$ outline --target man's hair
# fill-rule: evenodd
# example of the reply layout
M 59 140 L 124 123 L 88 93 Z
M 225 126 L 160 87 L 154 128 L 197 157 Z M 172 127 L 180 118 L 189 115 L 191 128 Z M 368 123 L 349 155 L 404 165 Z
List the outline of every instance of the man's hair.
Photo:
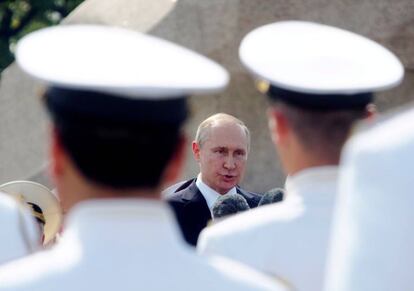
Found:
M 280 101 L 274 101 L 273 105 L 281 110 L 285 115 L 305 150 L 314 154 L 319 154 L 334 159 L 338 159 L 343 146 L 351 132 L 352 128 L 356 121 L 363 119 L 367 116 L 367 111 L 366 107 L 351 109 L 331 110 L 327 111 L 311 110 L 292 106 Z
M 218 113 L 209 117 L 199 124 L 195 138 L 195 142 L 199 145 L 200 149 L 208 138 L 209 134 L 211 128 L 221 122 L 232 122 L 239 125 L 245 133 L 247 141 L 247 148 L 250 149 L 250 134 L 249 130 L 245 124 L 240 120 L 233 116 L 225 113 Z
M 45 96 L 45 101 L 53 119 L 54 125 L 60 142 L 82 175 L 87 179 L 98 184 L 115 189 L 154 188 L 159 185 L 166 166 L 177 149 L 181 136 L 181 126 L 183 122 L 131 121 L 121 121 L 110 118 L 96 118 L 80 114 L 66 114 L 62 111 L 57 113 L 56 105 L 52 105 L 49 97 Z

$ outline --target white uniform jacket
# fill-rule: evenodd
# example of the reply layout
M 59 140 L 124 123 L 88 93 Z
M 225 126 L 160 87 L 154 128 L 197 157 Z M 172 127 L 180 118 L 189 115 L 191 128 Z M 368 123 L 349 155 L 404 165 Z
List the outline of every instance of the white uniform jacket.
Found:
M 30 254 L 33 252 L 38 251 L 41 247 L 41 238 L 39 226 L 30 212 L 9 196 L 0 192 L 0 238 L 1 236 L 0 245 L 0 265 L 22 257 Z
M 331 220 L 335 197 L 337 180 L 337 167 L 318 167 L 302 171 L 288 178 L 286 184 L 286 200 L 281 203 L 268 205 L 236 215 L 208 228 L 202 232 L 198 247 L 199 252 L 203 254 L 219 254 L 240 261 L 284 281 L 295 290 L 320 291 L 323 285 L 323 274 L 328 243 Z
M 414 108 L 402 113 L 398 112 L 387 117 L 374 126 L 366 129 L 353 137 L 346 145 L 342 159 L 343 165 L 339 176 L 338 189 L 338 203 L 332 230 L 331 251 L 327 264 L 326 291 L 367 291 L 414 290 L 414 224 Z
M 147 290 L 192 290 L 286 290 L 283 285 L 240 264 L 220 259 L 207 259 L 198 255 L 183 242 L 168 206 L 156 201 L 136 199 L 96 200 L 82 203 L 75 208 L 68 219 L 65 231 L 58 245 L 51 249 L 4 266 L 0 270 L 0 290 L 61 291 L 97 290 L 101 291 L 110 290 Z

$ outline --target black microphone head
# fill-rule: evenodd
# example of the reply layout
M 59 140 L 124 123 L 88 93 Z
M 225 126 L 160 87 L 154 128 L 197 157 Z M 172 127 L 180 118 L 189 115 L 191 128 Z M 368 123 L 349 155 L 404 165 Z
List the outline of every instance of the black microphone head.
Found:
M 284 189 L 278 188 L 274 188 L 264 193 L 260 201 L 259 202 L 258 206 L 275 203 L 282 201 L 284 197 Z
M 250 208 L 246 200 L 242 195 L 238 194 L 225 194 L 227 195 L 220 196 L 215 203 L 212 210 L 213 214 L 213 218 L 220 218 L 243 211 L 250 209 Z

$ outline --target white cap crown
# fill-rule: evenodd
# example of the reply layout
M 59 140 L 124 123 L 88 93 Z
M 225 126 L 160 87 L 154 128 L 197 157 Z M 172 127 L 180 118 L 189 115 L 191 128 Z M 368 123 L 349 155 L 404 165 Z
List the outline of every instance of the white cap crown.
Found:
M 201 55 L 182 47 L 164 40 L 137 32 L 121 28 L 93 25 L 69 25 L 43 29 L 30 34 L 22 39 L 18 44 L 16 54 L 17 61 L 24 71 L 36 78 L 46 82 L 47 84 L 70 89 L 82 89 L 105 92 L 133 98 L 163 98 L 190 95 L 196 93 L 208 93 L 220 91 L 226 86 L 229 80 L 229 75 L 223 67 Z
M 239 54 L 242 62 L 256 77 L 266 80 L 273 86 L 302 93 L 315 94 L 354 94 L 366 92 L 373 92 L 393 87 L 402 81 L 403 73 L 403 66 L 396 56 L 379 44 L 364 37 L 348 31 L 333 27 L 316 23 L 297 21 L 283 21 L 260 27 L 247 34 L 240 45 Z

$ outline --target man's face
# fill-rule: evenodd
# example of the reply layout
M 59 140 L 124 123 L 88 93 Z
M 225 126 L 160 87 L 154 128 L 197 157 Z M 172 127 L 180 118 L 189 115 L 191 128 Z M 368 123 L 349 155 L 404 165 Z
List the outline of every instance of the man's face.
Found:
M 210 128 L 206 140 L 201 147 L 197 144 L 193 142 L 193 152 L 196 160 L 199 164 L 203 182 L 216 191 L 221 194 L 225 194 L 232 188 L 240 182 L 243 176 L 248 153 L 248 143 L 245 131 L 240 125 L 229 122 L 221 122 Z

